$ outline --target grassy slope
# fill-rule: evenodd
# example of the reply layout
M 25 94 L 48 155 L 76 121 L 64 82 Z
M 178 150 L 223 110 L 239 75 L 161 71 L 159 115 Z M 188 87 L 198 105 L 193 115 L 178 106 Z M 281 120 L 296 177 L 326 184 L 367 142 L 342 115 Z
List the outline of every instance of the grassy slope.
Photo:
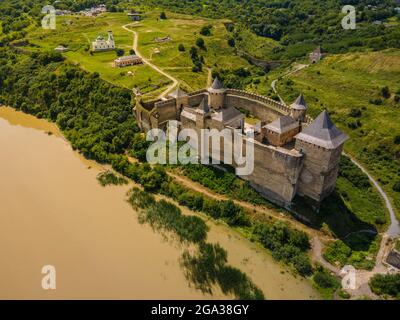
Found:
M 130 22 L 126 15 L 118 13 L 116 14 L 107 14 L 96 18 L 76 16 L 57 17 L 57 30 L 44 30 L 40 28 L 32 29 L 28 37 L 30 42 L 48 50 L 52 50 L 57 46 L 61 44 L 66 46 L 71 50 L 64 55 L 70 60 L 75 63 L 79 63 L 82 68 L 90 72 L 99 72 L 104 79 L 117 85 L 131 89 L 136 86 L 140 87 L 143 93 L 150 93 L 151 97 L 153 93 L 158 88 L 163 88 L 170 82 L 167 78 L 145 65 L 132 66 L 123 68 L 117 68 L 113 67 L 113 62 L 116 57 L 115 51 L 95 53 L 90 55 L 91 42 L 100 34 L 106 35 L 108 30 L 112 30 L 115 38 L 116 46 L 125 50 L 125 54 L 129 54 L 129 51 L 132 47 L 132 35 L 121 27 Z M 132 71 L 135 75 L 131 76 L 126 75 L 128 71 Z
M 177 78 L 182 82 L 182 86 L 187 90 L 196 90 L 206 87 L 208 72 L 206 68 L 227 68 L 250 67 L 249 63 L 244 59 L 234 55 L 235 50 L 227 44 L 228 33 L 223 23 L 228 20 L 217 20 L 201 18 L 181 14 L 167 13 L 168 20 L 156 20 L 159 16 L 159 12 L 147 12 L 146 17 L 140 24 L 140 26 L 133 28 L 140 34 L 139 39 L 139 48 L 144 56 L 151 59 L 154 64 L 164 69 Z M 199 50 L 199 55 L 204 56 L 205 64 L 201 73 L 192 73 L 193 64 L 190 58 L 189 53 L 190 47 L 195 46 L 195 40 L 201 36 L 205 41 L 207 50 Z M 212 36 L 202 36 L 199 32 L 202 27 L 208 25 L 212 25 Z M 169 35 L 173 40 L 163 43 L 158 43 L 154 42 L 154 37 L 164 37 Z M 183 44 L 186 50 L 185 52 L 178 52 L 178 44 Z M 161 52 L 157 54 L 152 54 L 156 48 Z
M 400 180 L 399 160 L 394 159 L 400 151 L 400 147 L 393 144 L 394 137 L 400 134 L 400 125 L 397 120 L 400 116 L 400 105 L 395 103 L 392 97 L 384 101 L 383 105 L 378 106 L 370 103 L 369 100 L 380 98 L 380 89 L 387 85 L 393 94 L 400 89 L 400 52 L 396 50 L 388 50 L 381 52 L 376 52 L 330 56 L 318 64 L 309 67 L 288 77 L 294 81 L 294 85 L 288 85 L 286 79 L 281 80 L 278 85 L 279 91 L 287 103 L 292 101 L 300 91 L 304 93 L 309 105 L 309 113 L 315 117 L 323 108 L 327 108 L 336 124 L 350 136 L 345 146 L 345 150 L 363 162 L 380 182 L 393 199 L 398 215 L 400 207 L 400 194 L 392 191 L 392 187 L 395 182 Z M 358 118 L 349 117 L 349 112 L 353 107 L 362 110 L 362 116 Z M 349 129 L 348 123 L 359 119 L 363 125 L 357 129 Z M 382 146 L 387 148 L 388 157 L 379 156 L 378 151 Z
M 137 26 L 132 27 L 139 35 L 139 50 L 148 59 L 178 79 L 186 90 L 196 90 L 206 87 L 208 72 L 207 68 L 229 68 L 250 67 L 249 63 L 244 59 L 234 55 L 235 50 L 227 44 L 228 34 L 224 24 L 228 20 L 214 20 L 179 14 L 167 13 L 168 20 L 159 20 L 159 12 L 149 11 Z M 122 26 L 131 22 L 124 13 L 108 13 L 96 18 L 76 16 L 57 17 L 57 30 L 44 30 L 40 28 L 31 28 L 27 38 L 33 44 L 50 51 L 60 44 L 67 46 L 71 50 L 64 55 L 75 63 L 79 63 L 82 68 L 90 72 L 99 72 L 104 79 L 113 83 L 130 89 L 137 86 L 146 94 L 145 98 L 154 98 L 170 81 L 146 65 L 121 68 L 114 68 L 112 64 L 116 56 L 115 52 L 94 53 L 92 57 L 89 52 L 91 43 L 99 34 L 106 35 L 108 30 L 113 30 L 116 46 L 125 50 L 127 55 L 132 46 L 132 34 L 123 29 Z M 205 40 L 207 50 L 199 50 L 199 54 L 204 56 L 205 64 L 202 72 L 192 73 L 193 64 L 189 55 L 190 46 L 195 46 L 195 41 L 200 36 Z M 211 36 L 201 36 L 199 32 L 202 26 L 213 25 Z M 168 36 L 172 37 L 171 41 L 164 43 L 156 43 L 153 38 Z M 178 44 L 184 44 L 186 52 L 178 52 Z M 134 76 L 128 76 L 127 71 L 134 71 Z M 153 54 L 156 47 L 161 53 Z

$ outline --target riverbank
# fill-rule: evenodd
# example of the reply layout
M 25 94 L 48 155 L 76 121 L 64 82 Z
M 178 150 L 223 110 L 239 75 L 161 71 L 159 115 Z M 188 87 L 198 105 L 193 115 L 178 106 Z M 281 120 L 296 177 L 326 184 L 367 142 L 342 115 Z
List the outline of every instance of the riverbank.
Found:
M 55 125 L 9 108 L 0 107 L 0 144 L 2 152 L 0 156 L 0 168 L 2 179 L 0 194 L 3 209 L 0 218 L 0 253 L 6 258 L 0 268 L 0 282 L 10 289 L 0 293 L 1 298 L 33 298 L 37 299 L 54 298 L 79 299 L 83 298 L 100 299 L 104 298 L 139 299 L 176 299 L 229 298 L 216 289 L 213 296 L 205 295 L 191 288 L 178 264 L 183 248 L 176 243 L 168 242 L 148 227 L 139 224 L 135 213 L 124 200 L 126 190 L 133 185 L 102 188 L 95 179 L 102 168 L 98 163 L 84 159 L 68 145 Z M 318 298 L 317 294 L 306 279 L 296 278 L 285 268 L 272 260 L 270 256 L 225 226 L 209 221 L 209 242 L 219 242 L 228 252 L 228 262 L 246 273 L 263 291 L 267 299 L 301 299 Z M 41 290 L 41 266 L 52 263 L 57 268 L 57 290 L 53 292 Z

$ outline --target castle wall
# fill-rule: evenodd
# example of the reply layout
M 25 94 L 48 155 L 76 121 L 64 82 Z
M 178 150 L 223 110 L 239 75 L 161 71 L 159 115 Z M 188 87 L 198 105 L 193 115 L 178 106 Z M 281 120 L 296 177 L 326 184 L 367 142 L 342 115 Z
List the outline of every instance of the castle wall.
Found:
M 207 95 L 204 91 L 200 91 L 199 93 L 189 95 L 188 100 L 189 107 L 190 106 L 196 106 L 200 104 L 203 99 L 203 98 L 207 97 Z
M 248 111 L 257 118 L 261 121 L 270 122 L 275 121 L 279 116 L 286 115 L 285 110 L 277 110 L 270 108 L 263 102 L 254 100 L 250 97 L 239 96 L 235 94 L 227 94 L 225 100 L 226 98 L 226 104 L 234 107 L 243 109 Z
M 299 179 L 298 193 L 302 196 L 307 196 L 317 201 L 321 201 L 332 192 L 335 186 L 339 167 L 340 156 L 341 156 L 343 145 L 333 150 L 328 150 L 300 140 L 296 140 L 296 149 L 304 153 L 304 166 Z
M 158 115 L 158 122 L 161 124 L 169 120 L 175 120 L 178 118 L 178 114 L 175 99 L 171 99 L 163 101 L 162 101 L 155 103 L 156 111 Z
M 302 164 L 302 157 L 300 154 L 294 155 L 279 151 L 278 149 L 258 143 L 254 143 L 254 170 L 252 174 L 248 176 L 242 176 L 243 179 L 249 181 L 254 188 L 268 198 L 279 204 L 285 205 L 289 205 L 295 196 L 297 189 L 297 183 Z
M 254 169 L 252 174 L 239 176 L 244 180 L 248 181 L 256 190 L 275 203 L 286 206 L 290 204 L 296 193 L 299 174 L 301 170 L 303 157 L 300 153 L 262 144 L 254 140 L 251 142 L 254 146 Z M 224 159 L 224 148 L 233 150 L 231 143 L 227 143 L 221 138 L 217 143 L 217 148 L 213 148 L 210 140 L 209 147 L 209 154 L 211 158 L 213 154 L 212 151 L 221 156 L 219 158 L 222 163 Z M 246 155 L 246 139 L 242 136 L 242 155 Z M 233 156 L 231 162 L 233 167 L 237 167 Z M 214 134 L 212 137 L 217 138 Z

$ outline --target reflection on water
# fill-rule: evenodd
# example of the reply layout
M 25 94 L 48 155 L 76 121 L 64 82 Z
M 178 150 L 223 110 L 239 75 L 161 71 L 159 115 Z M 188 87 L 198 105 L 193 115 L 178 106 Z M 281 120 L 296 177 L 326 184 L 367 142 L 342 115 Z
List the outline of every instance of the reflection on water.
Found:
M 83 159 L 73 151 L 54 125 L 8 108 L 0 107 L 0 257 L 0 298 L 46 299 L 72 298 L 111 299 L 194 299 L 227 297 L 218 290 L 213 290 L 213 297 L 205 294 L 189 285 L 180 266 L 180 258 L 184 249 L 177 244 L 167 242 L 150 228 L 139 224 L 135 213 L 123 199 L 130 186 L 102 188 L 95 179 L 101 166 Z M 263 291 L 268 299 L 305 299 L 316 295 L 306 280 L 295 279 L 263 252 L 258 252 L 254 245 L 240 238 L 227 227 L 210 224 L 209 241 L 218 242 L 228 251 L 228 262 L 246 272 Z M 54 292 L 41 289 L 42 267 L 49 264 L 55 266 L 57 273 L 57 288 Z

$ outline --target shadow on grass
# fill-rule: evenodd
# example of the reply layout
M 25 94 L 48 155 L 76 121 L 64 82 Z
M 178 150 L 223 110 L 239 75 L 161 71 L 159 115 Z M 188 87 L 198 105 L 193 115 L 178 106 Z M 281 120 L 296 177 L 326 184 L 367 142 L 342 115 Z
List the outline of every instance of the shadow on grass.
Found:
M 373 224 L 360 220 L 352 210 L 345 203 L 336 190 L 322 202 L 318 212 L 313 207 L 314 203 L 310 200 L 300 197 L 296 197 L 292 209 L 295 212 L 299 214 L 307 220 L 307 224 L 314 229 L 323 230 L 328 227 L 330 231 L 333 235 L 341 240 L 353 250 L 367 250 L 375 239 L 378 232 L 376 228 Z M 362 239 L 362 241 L 357 241 L 358 239 Z M 361 236 L 356 236 L 358 234 Z

